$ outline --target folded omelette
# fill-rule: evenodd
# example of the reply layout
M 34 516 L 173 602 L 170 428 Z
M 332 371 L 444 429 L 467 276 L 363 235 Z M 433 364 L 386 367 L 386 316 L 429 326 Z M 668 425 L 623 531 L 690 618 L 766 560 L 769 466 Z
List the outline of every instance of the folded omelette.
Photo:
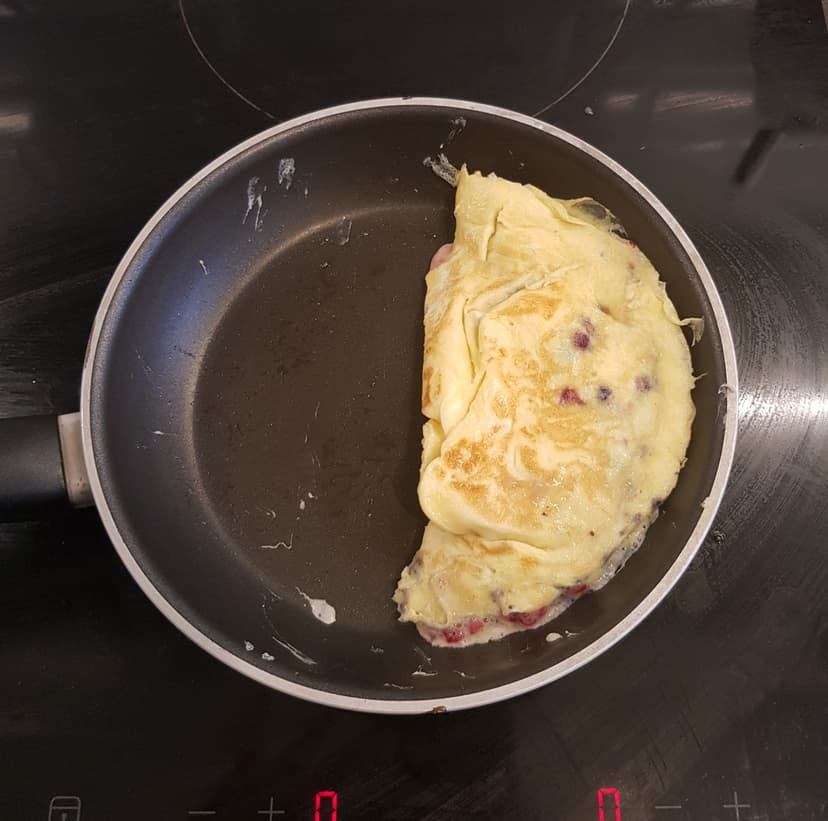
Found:
M 673 488 L 684 461 L 694 415 L 692 363 L 679 318 L 654 267 L 635 244 L 622 236 L 610 213 L 591 199 L 557 200 L 534 187 L 463 170 L 457 176 L 455 240 L 427 274 L 422 410 L 426 417 L 418 497 L 428 520 L 420 549 L 402 573 L 394 596 L 402 621 L 414 622 L 421 635 L 434 645 L 467 646 L 547 623 L 583 594 L 604 586 L 641 542 L 660 505 Z

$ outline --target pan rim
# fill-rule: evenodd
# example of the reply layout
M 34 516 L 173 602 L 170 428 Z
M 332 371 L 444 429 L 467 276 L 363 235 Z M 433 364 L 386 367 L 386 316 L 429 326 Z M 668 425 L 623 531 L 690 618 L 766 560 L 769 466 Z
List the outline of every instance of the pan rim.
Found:
M 605 652 L 638 626 L 670 592 L 694 557 L 711 526 L 722 499 L 734 459 L 738 420 L 738 380 L 736 354 L 730 327 L 717 288 L 699 252 L 676 218 L 642 182 L 610 157 L 574 135 L 541 120 L 497 106 L 448 98 L 416 97 L 394 97 L 352 102 L 322 109 L 280 123 L 237 144 L 198 171 L 168 198 L 140 230 L 120 261 L 104 293 L 93 323 L 82 370 L 80 408 L 83 451 L 93 497 L 108 536 L 129 573 L 158 610 L 191 641 L 231 668 L 272 689 L 322 705 L 369 713 L 410 714 L 466 709 L 499 702 L 534 690 L 565 676 Z M 655 211 L 688 255 L 711 305 L 721 340 L 726 379 L 724 388 L 726 407 L 723 415 L 724 433 L 719 461 L 709 495 L 694 528 L 678 557 L 647 596 L 610 630 L 572 656 L 537 673 L 478 692 L 440 698 L 410 699 L 382 699 L 345 695 L 292 682 L 260 668 L 222 646 L 186 618 L 163 595 L 139 565 L 117 527 L 98 472 L 93 444 L 91 417 L 92 389 L 97 351 L 115 293 L 134 258 L 171 209 L 198 184 L 234 158 L 274 136 L 340 114 L 400 106 L 454 109 L 491 115 L 532 127 L 563 141 L 601 163 L 633 189 Z

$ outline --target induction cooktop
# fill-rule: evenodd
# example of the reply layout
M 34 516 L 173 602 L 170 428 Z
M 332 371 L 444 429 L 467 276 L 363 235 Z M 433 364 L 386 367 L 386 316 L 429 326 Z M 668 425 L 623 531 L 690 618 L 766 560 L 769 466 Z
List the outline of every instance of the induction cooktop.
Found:
M 819 0 L 615 0 L 503 3 L 361 3 L 188 0 L 40 2 L 0 1 L 0 416 L 76 411 L 84 349 L 98 301 L 120 256 L 151 213 L 177 186 L 223 150 L 278 121 L 324 106 L 372 97 L 416 94 L 468 98 L 536 115 L 587 140 L 629 168 L 676 214 L 701 251 L 725 303 L 736 345 L 740 374 L 739 440 L 732 477 L 714 527 L 691 567 L 664 603 L 629 637 L 583 669 L 524 697 L 472 711 L 415 717 L 376 716 L 332 710 L 273 692 L 232 672 L 191 644 L 154 609 L 122 567 L 93 509 L 0 527 L 0 818 L 42 821 L 110 821 L 116 819 L 304 819 L 308 821 L 479 819 L 591 821 L 820 821 L 828 816 L 828 560 L 828 217 L 824 203 L 828 162 L 828 35 Z

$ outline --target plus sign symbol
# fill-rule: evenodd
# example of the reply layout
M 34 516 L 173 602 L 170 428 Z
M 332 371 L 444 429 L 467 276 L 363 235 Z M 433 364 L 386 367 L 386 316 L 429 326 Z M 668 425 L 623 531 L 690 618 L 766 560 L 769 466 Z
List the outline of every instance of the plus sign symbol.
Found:
M 723 804 L 722 808 L 733 810 L 735 821 L 741 821 L 742 816 L 740 811 L 743 809 L 749 809 L 751 805 L 742 803 L 740 803 L 737 791 L 733 790 L 733 802 L 729 804 Z
M 273 821 L 277 816 L 281 816 L 285 814 L 285 811 L 281 809 L 276 809 L 274 806 L 274 798 L 271 795 L 267 809 L 258 810 L 258 815 L 261 816 L 268 821 Z

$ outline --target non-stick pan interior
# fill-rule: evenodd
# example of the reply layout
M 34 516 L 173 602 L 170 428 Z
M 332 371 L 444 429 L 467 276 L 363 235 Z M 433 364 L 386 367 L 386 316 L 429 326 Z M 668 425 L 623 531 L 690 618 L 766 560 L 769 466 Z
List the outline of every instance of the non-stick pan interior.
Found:
M 685 545 L 710 492 L 723 438 L 719 388 L 726 381 L 721 346 L 711 307 L 689 259 L 660 216 L 627 183 L 598 161 L 549 133 L 491 114 L 424 105 L 387 107 L 337 114 L 261 140 L 196 184 L 172 207 L 132 258 L 110 305 L 93 364 L 90 418 L 98 471 L 115 524 L 144 573 L 193 627 L 239 658 L 290 682 L 352 696 L 385 699 L 441 698 L 488 689 L 540 672 L 582 649 L 618 624 L 661 580 Z M 398 623 L 391 598 L 398 574 L 418 546 L 424 522 L 416 496 L 422 418 L 419 411 L 424 275 L 433 250 L 453 237 L 453 190 L 422 163 L 442 146 L 453 162 L 536 185 L 559 197 L 592 196 L 613 210 L 659 270 L 681 315 L 705 317 L 707 331 L 693 351 L 695 373 L 704 373 L 695 390 L 697 413 L 687 466 L 641 550 L 607 588 L 578 602 L 550 629 L 575 634 L 548 644 L 544 629 L 467 650 L 430 648 L 411 626 Z M 308 598 L 325 600 L 336 609 L 336 622 L 327 626 L 313 616 Z

